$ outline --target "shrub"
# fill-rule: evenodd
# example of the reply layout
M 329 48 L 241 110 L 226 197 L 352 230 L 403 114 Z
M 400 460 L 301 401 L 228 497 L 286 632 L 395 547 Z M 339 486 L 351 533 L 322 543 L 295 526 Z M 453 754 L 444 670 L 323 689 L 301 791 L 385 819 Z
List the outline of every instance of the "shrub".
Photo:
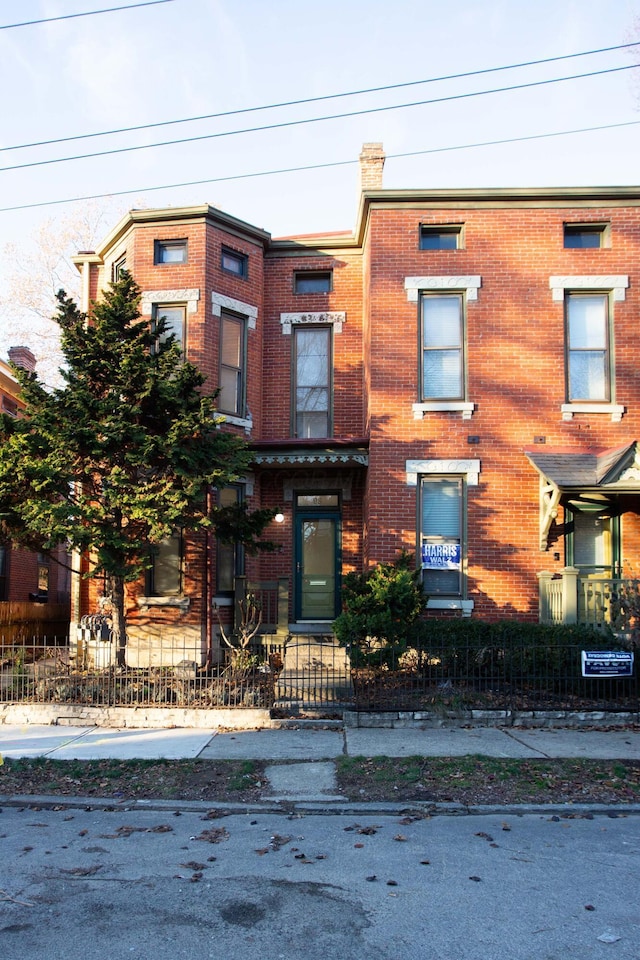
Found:
M 421 571 L 415 567 L 413 554 L 402 551 L 392 564 L 379 564 L 365 574 L 349 574 L 343 579 L 342 598 L 342 611 L 333 624 L 334 631 L 341 645 L 350 649 L 352 661 L 367 662 L 370 654 L 379 662 L 393 660 L 407 648 L 418 620 L 426 605 L 426 598 L 422 590 Z

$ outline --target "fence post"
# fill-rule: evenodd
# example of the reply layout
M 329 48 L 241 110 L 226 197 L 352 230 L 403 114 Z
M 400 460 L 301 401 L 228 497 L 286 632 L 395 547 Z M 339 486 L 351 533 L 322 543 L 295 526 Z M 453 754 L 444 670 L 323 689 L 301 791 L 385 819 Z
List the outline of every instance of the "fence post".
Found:
M 288 577 L 279 577 L 277 583 L 278 583 L 277 594 L 277 616 L 276 633 L 279 637 L 288 635 L 289 611 L 289 581 Z
M 564 567 L 562 570 L 562 592 L 563 614 L 563 622 L 569 624 L 573 624 L 578 622 L 578 602 L 577 581 L 579 573 L 578 568 L 572 567 Z
M 539 623 L 549 623 L 553 621 L 552 612 L 550 607 L 549 588 L 549 584 L 553 576 L 553 572 L 545 570 L 537 573 L 539 585 Z

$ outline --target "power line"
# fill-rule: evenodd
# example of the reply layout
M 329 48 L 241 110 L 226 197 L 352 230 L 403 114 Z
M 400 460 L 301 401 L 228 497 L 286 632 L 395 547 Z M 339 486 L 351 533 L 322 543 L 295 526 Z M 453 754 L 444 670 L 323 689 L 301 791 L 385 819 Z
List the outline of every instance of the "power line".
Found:
M 10 212 L 122 196 L 148 193 L 161 190 L 168 190 L 234 181 L 338 167 L 358 164 L 358 159 L 351 159 L 291 167 L 191 181 L 81 196 L 57 200 L 51 200 L 0 208 L 0 213 Z M 518 143 L 628 127 L 640 124 L 640 120 L 610 124 L 511 138 L 486 141 L 468 144 L 464 144 L 386 155 L 386 159 L 397 159 L 470 149 L 513 144 Z
M 82 12 L 41 19 L 9 24 L 0 25 L 0 30 L 3 30 L 64 20 L 131 9 L 159 4 L 160 3 L 175 2 L 175 0 L 146 0 L 146 2 L 140 2 L 123 6 L 102 9 L 98 10 Z
M 437 104 L 476 97 L 508 92 L 553 84 L 570 80 L 589 78 L 636 68 L 640 63 L 564 77 L 537 81 L 505 87 L 448 96 L 434 99 L 366 109 L 344 113 L 284 122 L 191 137 L 137 146 L 125 147 L 85 154 L 0 167 L 0 173 L 80 160 L 102 157 L 168 146 L 185 144 L 243 134 L 269 131 L 334 120 L 350 118 L 401 109 Z
M 58 144 L 74 141 L 152 129 L 160 127 L 239 115 L 287 107 L 305 105 L 330 100 L 381 92 L 427 84 L 461 79 L 520 68 L 542 65 L 569 59 L 625 49 L 640 45 L 640 41 L 631 43 L 601 48 L 550 58 L 529 61 L 449 75 L 368 88 L 314 97 L 256 106 L 209 114 L 118 128 L 11 146 L 0 147 L 0 152 L 11 151 Z

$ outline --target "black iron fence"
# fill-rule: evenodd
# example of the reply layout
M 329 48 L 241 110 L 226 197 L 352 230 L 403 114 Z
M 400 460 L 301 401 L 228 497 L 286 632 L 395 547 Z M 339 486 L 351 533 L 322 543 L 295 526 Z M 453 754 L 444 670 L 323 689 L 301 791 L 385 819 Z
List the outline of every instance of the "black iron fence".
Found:
M 113 643 L 96 641 L 91 648 L 71 650 L 67 642 L 39 639 L 31 643 L 0 644 L 0 703 L 61 703 L 78 705 L 215 708 L 259 708 L 298 711 L 306 707 L 347 708 L 363 711 L 461 711 L 470 709 L 511 710 L 640 711 L 640 683 L 635 663 L 630 676 L 582 675 L 583 644 L 575 642 L 532 643 L 527 637 L 511 636 L 485 643 L 478 637 L 446 642 L 431 633 L 401 653 L 374 645 L 365 652 L 343 650 L 330 638 L 264 636 L 245 650 L 220 651 L 221 662 L 208 663 L 196 652 L 192 641 L 152 639 L 147 645 L 128 648 L 128 666 L 115 665 Z

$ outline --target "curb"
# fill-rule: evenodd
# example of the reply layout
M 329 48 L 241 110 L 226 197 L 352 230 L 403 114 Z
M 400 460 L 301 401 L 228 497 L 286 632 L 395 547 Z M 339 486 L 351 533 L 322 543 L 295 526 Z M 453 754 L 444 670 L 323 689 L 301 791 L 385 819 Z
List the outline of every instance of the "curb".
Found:
M 177 816 L 190 813 L 203 815 L 215 810 L 222 817 L 234 815 L 283 814 L 301 816 L 406 816 L 413 815 L 422 820 L 437 816 L 506 816 L 548 815 L 564 819 L 592 819 L 597 816 L 615 819 L 628 816 L 640 816 L 640 803 L 626 804 L 491 804 L 470 806 L 452 803 L 405 803 L 329 801 L 325 798 L 301 801 L 292 797 L 243 803 L 216 803 L 212 801 L 132 800 L 115 801 L 111 798 L 57 796 L 51 795 L 0 795 L 0 815 L 3 807 L 52 810 L 81 809 L 86 811 L 119 812 L 133 812 L 148 811 L 170 813 Z

